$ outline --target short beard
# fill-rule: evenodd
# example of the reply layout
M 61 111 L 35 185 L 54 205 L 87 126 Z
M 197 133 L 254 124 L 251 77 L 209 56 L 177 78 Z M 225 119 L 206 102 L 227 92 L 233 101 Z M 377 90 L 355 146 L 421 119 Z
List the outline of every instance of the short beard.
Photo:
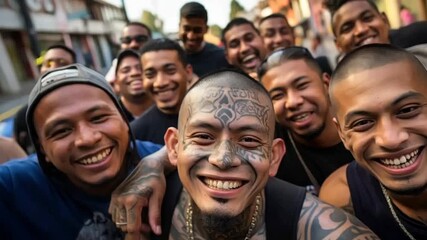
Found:
M 248 223 L 250 216 L 250 206 L 246 209 L 240 214 L 236 216 L 226 215 L 227 214 L 209 213 L 201 214 L 196 206 L 195 210 L 197 213 L 193 216 L 199 216 L 199 218 L 194 219 L 195 222 L 199 222 L 202 224 L 200 225 L 211 237 L 211 239 L 244 239 L 247 233 L 249 227 Z
M 321 126 L 305 134 L 301 135 L 295 132 L 294 133 L 294 134 L 299 136 L 307 141 L 310 141 L 316 138 L 324 131 L 326 125 L 325 121 Z
M 394 189 L 388 188 L 388 187 L 383 185 L 387 190 L 394 194 L 402 196 L 406 196 L 413 197 L 418 196 L 427 190 L 427 183 L 424 184 L 424 185 L 412 187 L 413 188 L 403 189 Z

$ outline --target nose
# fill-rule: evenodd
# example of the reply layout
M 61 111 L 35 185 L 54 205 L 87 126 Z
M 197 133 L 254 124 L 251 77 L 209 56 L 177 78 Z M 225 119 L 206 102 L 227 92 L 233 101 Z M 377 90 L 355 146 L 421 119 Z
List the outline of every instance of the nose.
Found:
M 89 147 L 94 145 L 99 141 L 101 140 L 102 136 L 100 132 L 87 124 L 88 123 L 82 123 L 77 126 L 75 130 L 76 132 L 75 145 L 78 147 Z
M 274 37 L 274 43 L 278 46 L 282 46 L 284 38 L 283 40 L 283 38 L 281 34 L 280 33 L 276 33 Z
M 361 21 L 357 21 L 355 25 L 355 32 L 354 32 L 356 36 L 362 36 L 367 33 L 368 29 L 369 29 L 367 24 Z
M 286 103 L 285 105 L 286 109 L 296 110 L 301 104 L 302 106 L 303 101 L 304 101 L 302 97 L 298 92 L 299 91 L 289 90 L 287 94 Z
M 239 50 L 242 55 L 243 55 L 248 52 L 249 52 L 250 48 L 251 48 L 249 43 L 245 41 L 241 41 L 240 48 Z
M 139 50 L 141 46 L 141 44 L 137 41 L 135 40 L 137 39 L 132 39 L 129 45 L 129 48 L 136 50 Z
M 227 140 L 220 142 L 215 148 L 212 153 L 209 157 L 209 163 L 210 163 L 223 170 L 234 167 L 238 166 L 241 164 L 241 160 L 239 158 L 236 153 L 237 149 L 237 147 L 233 145 L 231 141 Z
M 378 123 L 378 126 L 375 133 L 376 134 L 375 139 L 376 143 L 380 146 L 386 149 L 392 150 L 397 149 L 402 146 L 403 143 L 408 140 L 409 136 L 408 132 L 397 123 L 395 123 L 389 119 L 380 119 Z
M 169 82 L 169 78 L 168 77 L 165 73 L 161 72 L 158 72 L 156 76 L 156 78 L 153 84 L 154 89 L 155 88 L 159 88 L 159 89 L 163 88 L 167 86 Z

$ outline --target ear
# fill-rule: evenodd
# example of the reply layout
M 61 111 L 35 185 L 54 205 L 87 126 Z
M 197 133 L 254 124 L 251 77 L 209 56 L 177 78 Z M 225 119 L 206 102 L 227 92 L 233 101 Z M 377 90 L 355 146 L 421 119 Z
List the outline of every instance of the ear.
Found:
M 282 159 L 286 151 L 286 148 L 283 139 L 279 138 L 277 138 L 273 140 L 272 147 L 271 157 L 270 161 L 269 174 L 271 177 L 275 176 L 277 172 L 280 165 Z
M 40 143 L 39 141 L 38 144 L 37 144 L 40 149 L 41 153 L 44 155 L 46 162 L 50 162 L 50 160 L 49 160 L 43 147 Z
M 323 82 L 326 86 L 327 89 L 329 86 L 331 77 L 330 76 L 328 73 L 324 72 L 323 74 L 322 72 L 322 80 Z
M 166 132 L 164 136 L 164 140 L 168 154 L 168 156 L 170 163 L 174 166 L 178 165 L 177 164 L 178 156 L 178 131 L 177 129 L 173 127 L 169 127 Z
M 185 70 L 188 76 L 188 78 L 192 78 L 193 73 L 193 69 L 191 64 L 187 64 L 185 68 Z
M 339 44 L 338 39 L 337 41 L 337 37 L 335 37 L 334 40 L 336 47 L 339 53 L 343 53 L 343 50 Z
M 333 117 L 333 122 L 338 132 L 340 138 L 347 150 L 349 150 L 346 144 L 346 143 L 343 132 L 342 131 L 340 127 L 340 125 L 336 117 Z
M 381 17 L 383 20 L 389 27 L 390 29 L 390 23 L 388 18 L 385 12 L 381 12 Z

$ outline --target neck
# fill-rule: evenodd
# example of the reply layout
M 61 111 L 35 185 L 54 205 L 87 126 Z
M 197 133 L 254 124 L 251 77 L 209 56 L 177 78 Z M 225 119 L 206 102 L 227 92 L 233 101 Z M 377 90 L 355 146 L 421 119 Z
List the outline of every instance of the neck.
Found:
M 387 191 L 388 194 L 391 200 L 395 205 L 401 211 L 408 216 L 427 225 L 427 190 L 418 195 L 414 196 L 404 195 L 400 195 Z
M 328 116 L 325 121 L 325 125 L 324 128 L 321 133 L 316 136 L 316 137 L 308 139 L 301 136 L 295 135 L 297 134 L 292 133 L 292 135 L 296 142 L 305 145 L 318 148 L 325 148 L 333 146 L 341 142 L 338 132 L 336 128 L 333 123 L 332 117 L 328 115 Z
M 261 233 L 264 226 L 264 203 L 263 196 L 260 194 L 249 207 L 248 207 L 240 214 L 236 216 L 224 216 L 203 214 L 196 204 L 191 200 L 186 201 L 184 210 L 187 215 L 185 219 L 190 225 L 187 224 L 187 231 L 188 239 L 212 239 L 249 239 L 253 236 Z M 188 232 L 193 231 L 193 236 Z M 255 225 L 252 228 L 251 225 Z
M 131 98 L 124 98 L 122 95 L 121 100 L 122 102 L 125 107 L 133 116 L 137 117 L 139 116 L 150 107 L 153 103 L 152 99 L 146 94 L 138 96 L 135 96 Z

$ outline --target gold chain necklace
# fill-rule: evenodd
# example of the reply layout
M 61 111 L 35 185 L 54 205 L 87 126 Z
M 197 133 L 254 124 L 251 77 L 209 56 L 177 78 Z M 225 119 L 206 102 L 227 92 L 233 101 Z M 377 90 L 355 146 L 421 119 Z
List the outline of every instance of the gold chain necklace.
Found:
M 402 223 L 397 215 L 391 202 L 391 200 L 387 192 L 386 191 L 385 187 L 380 183 L 381 188 L 387 203 L 390 210 L 395 220 L 398 224 L 402 231 L 406 234 L 408 238 L 412 240 L 416 240 L 412 235 L 406 228 Z
M 259 213 L 261 206 L 261 194 L 256 195 L 256 201 L 255 210 L 252 216 L 250 225 L 247 233 L 244 240 L 249 240 L 254 229 L 256 225 Z M 186 228 L 189 240 L 194 240 L 193 222 L 192 221 L 193 211 L 192 204 L 191 200 L 190 200 L 187 206 L 186 213 Z

